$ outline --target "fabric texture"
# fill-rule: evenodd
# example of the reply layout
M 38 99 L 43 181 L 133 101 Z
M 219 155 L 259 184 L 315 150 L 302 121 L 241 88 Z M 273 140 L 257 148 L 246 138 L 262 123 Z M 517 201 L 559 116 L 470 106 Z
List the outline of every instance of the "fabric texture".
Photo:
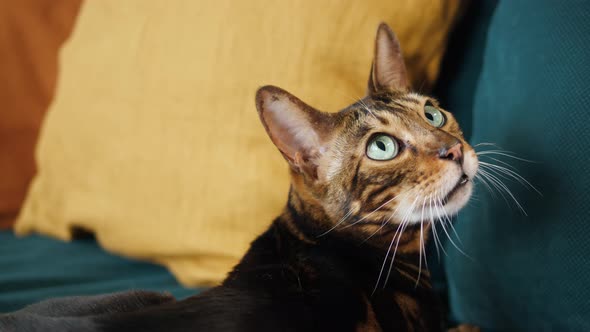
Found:
M 138 289 L 168 292 L 178 298 L 183 298 L 198 293 L 199 289 L 183 288 L 165 268 L 151 264 L 124 259 L 108 254 L 101 249 L 93 239 L 80 239 L 68 243 L 38 236 L 32 236 L 22 239 L 7 231 L 0 231 L 0 253 L 11 253 L 0 256 L 0 313 L 14 311 L 32 303 L 55 297 L 99 294 Z
M 490 23 L 472 110 L 457 110 L 471 112 L 471 122 L 471 143 L 493 142 L 503 149 L 515 152 L 517 156 L 535 161 L 530 163 L 502 156 L 494 156 L 518 168 L 520 174 L 543 192 L 543 197 L 513 181 L 502 178 L 529 215 L 524 215 L 513 203 L 507 204 L 498 193 L 494 198 L 481 183 L 476 188 L 477 198 L 458 217 L 456 228 L 467 257 L 447 243 L 448 256 L 445 260 L 451 312 L 456 321 L 472 323 L 492 331 L 590 331 L 590 264 L 588 235 L 590 231 L 590 171 L 587 154 L 590 149 L 590 125 L 587 118 L 590 89 L 587 83 L 590 76 L 590 45 L 587 40 L 590 33 L 590 4 L 586 1 L 542 2 L 500 1 Z M 497 149 L 492 146 L 479 146 L 478 150 Z M 482 161 L 498 163 L 483 156 Z M 462 89 L 460 84 L 452 89 Z
M 461 2 L 424 0 L 403 2 L 379 1 L 277 2 L 263 0 L 202 2 L 198 1 L 130 1 L 107 0 L 84 2 L 74 33 L 61 56 L 62 70 L 57 95 L 43 128 L 37 155 L 39 170 L 16 226 L 19 235 L 40 232 L 68 241 L 77 228 L 93 232 L 101 245 L 112 252 L 165 264 L 185 285 L 210 284 L 220 281 L 246 250 L 251 240 L 267 226 L 285 204 L 289 182 L 286 164 L 266 136 L 255 111 L 254 96 L 256 88 L 267 83 L 281 86 L 323 111 L 336 111 L 364 95 L 372 54 L 374 36 L 378 22 L 385 21 L 393 27 L 402 43 L 411 77 L 417 88 L 427 89 L 435 80 L 449 29 L 457 15 Z
M 14 222 L 24 199 L 29 184 L 35 172 L 33 153 L 42 119 L 53 95 L 56 81 L 57 69 L 57 57 L 59 48 L 71 31 L 81 0 L 66 0 L 62 1 L 44 0 L 0 1 L 0 78 L 0 229 L 10 227 Z

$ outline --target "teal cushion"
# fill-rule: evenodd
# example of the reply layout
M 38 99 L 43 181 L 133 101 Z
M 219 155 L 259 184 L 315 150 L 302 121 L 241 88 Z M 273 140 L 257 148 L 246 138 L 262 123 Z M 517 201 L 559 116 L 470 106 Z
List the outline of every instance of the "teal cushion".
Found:
M 1 231 L 0 239 L 0 312 L 12 311 L 32 303 L 49 298 L 72 295 L 88 295 L 135 289 L 142 289 L 158 291 L 167 291 L 180 298 L 195 294 L 198 290 L 182 287 L 165 268 L 151 264 L 117 257 L 104 252 L 93 239 L 76 240 L 70 243 L 66 243 L 38 236 L 16 238 L 11 232 Z
M 493 198 L 481 184 L 476 187 L 477 199 L 459 215 L 456 226 L 464 250 L 471 258 L 466 257 L 447 243 L 448 256 L 445 261 L 451 314 L 457 321 L 474 323 L 490 330 L 531 331 L 590 331 L 590 165 L 590 127 L 587 107 L 590 103 L 590 1 L 499 1 L 489 26 L 483 60 L 471 112 L 471 143 L 492 142 L 536 163 L 527 163 L 505 157 L 501 159 L 517 167 L 522 175 L 540 189 L 542 197 L 514 181 L 504 180 L 529 215 L 521 214 L 513 203 L 508 206 L 500 196 Z M 484 145 L 479 150 L 492 148 Z
M 466 138 L 471 137 L 472 131 L 472 112 L 475 95 L 476 83 L 480 76 L 489 25 L 497 4 L 496 0 L 483 0 L 470 3 L 462 17 L 451 33 L 446 53 L 441 64 L 441 72 L 433 93 L 446 109 L 450 110 L 459 122 Z

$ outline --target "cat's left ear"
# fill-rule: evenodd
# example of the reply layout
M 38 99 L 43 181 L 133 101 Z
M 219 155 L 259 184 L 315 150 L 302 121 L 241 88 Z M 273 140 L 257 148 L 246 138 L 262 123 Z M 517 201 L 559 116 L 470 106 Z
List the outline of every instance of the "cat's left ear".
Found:
M 368 85 L 367 94 L 370 95 L 380 91 L 405 91 L 409 89 L 409 82 L 400 44 L 395 34 L 387 24 L 381 23 L 378 28 L 374 49 L 374 57 L 369 78 Z
M 293 170 L 300 173 L 304 173 L 314 179 L 318 179 L 318 160 L 325 151 L 327 142 L 332 131 L 333 122 L 331 114 L 318 111 L 284 90 L 273 86 L 265 86 L 258 90 L 256 96 L 256 104 L 259 116 L 270 138 L 288 162 Z

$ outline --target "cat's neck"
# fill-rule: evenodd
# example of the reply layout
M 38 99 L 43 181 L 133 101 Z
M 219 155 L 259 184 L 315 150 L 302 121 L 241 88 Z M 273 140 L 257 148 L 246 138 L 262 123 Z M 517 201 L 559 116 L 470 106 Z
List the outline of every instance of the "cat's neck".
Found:
M 291 246 L 295 251 L 299 245 L 330 256 L 335 260 L 345 261 L 352 271 L 362 271 L 357 276 L 374 287 L 378 278 L 383 285 L 388 274 L 394 283 L 402 283 L 414 287 L 418 286 L 430 288 L 429 273 L 425 265 L 425 243 L 428 237 L 429 225 L 415 225 L 406 227 L 401 236 L 395 237 L 397 226 L 391 227 L 389 231 L 375 236 L 369 241 L 363 241 L 363 237 L 359 237 L 353 228 L 334 228 L 332 223 L 327 220 L 328 216 L 319 204 L 314 204 L 313 197 L 304 197 L 302 193 L 291 187 L 288 203 L 280 217 L 274 221 L 281 236 L 290 238 Z M 394 247 L 396 252 L 394 257 Z
M 311 243 L 318 243 L 335 236 L 339 242 L 350 244 L 356 247 L 361 244 L 372 248 L 384 257 L 387 251 L 391 251 L 393 239 L 396 253 L 411 255 L 418 255 L 422 250 L 424 254 L 426 243 L 429 238 L 431 224 L 428 220 L 418 223 L 404 225 L 403 229 L 392 219 L 385 224 L 381 224 L 377 230 L 368 234 L 359 230 L 362 225 L 350 220 L 330 220 L 330 214 L 325 211 L 316 196 L 307 189 L 303 180 L 298 177 L 293 177 L 287 204 L 281 216 L 288 228 L 303 241 Z

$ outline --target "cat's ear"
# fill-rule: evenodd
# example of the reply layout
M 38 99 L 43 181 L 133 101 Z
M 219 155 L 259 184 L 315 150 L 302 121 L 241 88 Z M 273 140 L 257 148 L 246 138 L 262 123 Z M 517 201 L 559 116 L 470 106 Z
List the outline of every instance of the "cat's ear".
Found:
M 284 90 L 273 86 L 265 86 L 258 90 L 256 96 L 256 104 L 259 116 L 270 138 L 295 171 L 305 173 L 313 178 L 317 179 L 318 158 L 324 153 L 326 144 L 331 132 L 333 122 L 330 114 L 318 111 Z
M 374 57 L 368 84 L 368 95 L 381 91 L 393 91 L 400 90 L 405 91 L 409 89 L 409 83 L 400 44 L 395 34 L 387 24 L 381 23 L 378 28 L 375 42 Z

